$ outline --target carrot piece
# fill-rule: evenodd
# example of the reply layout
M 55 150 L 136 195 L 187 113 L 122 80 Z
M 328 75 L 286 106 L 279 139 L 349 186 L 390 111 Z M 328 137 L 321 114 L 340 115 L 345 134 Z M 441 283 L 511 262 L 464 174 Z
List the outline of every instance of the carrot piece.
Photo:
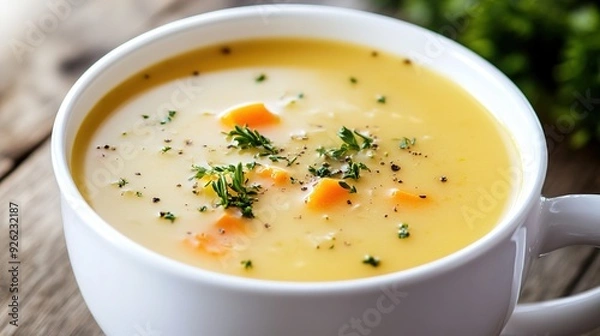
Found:
M 246 227 L 243 218 L 227 213 L 226 213 L 206 231 L 197 234 L 184 240 L 190 247 L 207 253 L 213 255 L 224 255 L 231 251 L 235 246 L 237 240 L 246 236 Z
M 393 188 L 390 194 L 391 199 L 399 205 L 415 207 L 426 203 L 427 199 L 428 198 L 418 195 Z
M 280 185 L 284 184 L 290 180 L 290 175 L 288 171 L 282 168 L 271 166 L 260 166 L 257 170 L 256 174 L 260 177 L 273 180 L 276 185 Z
M 213 229 L 217 230 L 217 232 L 223 235 L 228 234 L 245 234 L 245 224 L 243 218 L 238 216 L 226 213 L 220 217 L 218 221 L 214 224 Z
M 306 199 L 307 206 L 313 209 L 324 209 L 348 197 L 349 191 L 343 188 L 340 184 L 341 180 L 328 178 L 322 178 L 314 187 Z
M 221 116 L 221 122 L 227 126 L 232 127 L 236 125 L 252 127 L 268 126 L 279 122 L 279 116 L 269 111 L 263 103 L 251 103 L 233 107 L 226 111 Z

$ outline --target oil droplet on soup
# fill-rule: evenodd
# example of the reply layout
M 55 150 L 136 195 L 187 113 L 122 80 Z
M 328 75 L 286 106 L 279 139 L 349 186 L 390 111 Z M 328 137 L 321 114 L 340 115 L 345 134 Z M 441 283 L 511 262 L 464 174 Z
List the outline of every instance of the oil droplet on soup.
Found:
M 167 257 L 208 270 L 252 278 L 299 281 L 324 281 L 367 277 L 403 270 L 441 258 L 469 245 L 492 230 L 507 209 L 518 183 L 504 175 L 516 163 L 516 149 L 506 132 L 479 102 L 451 81 L 404 58 L 359 46 L 316 40 L 273 39 L 243 41 L 196 50 L 156 64 L 115 87 L 96 104 L 78 132 L 71 160 L 72 173 L 84 197 L 102 218 L 132 240 Z

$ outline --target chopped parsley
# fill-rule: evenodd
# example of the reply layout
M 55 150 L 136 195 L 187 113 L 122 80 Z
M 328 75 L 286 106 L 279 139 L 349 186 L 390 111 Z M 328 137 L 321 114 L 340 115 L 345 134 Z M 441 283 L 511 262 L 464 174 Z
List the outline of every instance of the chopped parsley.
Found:
M 356 77 L 350 77 L 349 79 L 352 84 L 356 84 L 358 81 Z
M 400 224 L 398 232 L 398 238 L 403 239 L 408 238 L 410 235 L 409 229 L 409 225 L 405 223 L 401 223 L 403 224 Z
M 165 153 L 171 150 L 173 148 L 169 146 L 163 146 L 161 150 L 162 153 Z
M 249 269 L 253 268 L 253 264 L 251 260 L 247 259 L 249 260 L 243 260 L 239 263 L 243 266 L 244 269 Z
M 387 96 L 382 95 L 378 95 L 380 96 L 377 96 L 377 102 L 381 104 L 385 104 L 387 100 L 386 97 Z
M 149 115 L 144 114 L 142 115 L 141 115 L 143 119 L 148 119 L 149 117 Z
M 263 73 L 262 73 L 254 79 L 258 83 L 260 83 L 266 80 L 267 78 L 267 76 Z
M 204 205 L 198 208 L 199 213 L 200 212 L 206 212 L 208 209 L 209 208 L 205 205 Z
M 116 183 L 116 184 L 119 188 L 123 188 L 126 185 L 130 183 L 124 178 L 119 178 L 119 179 Z
M 410 147 L 415 145 L 416 143 L 416 138 L 413 137 L 412 139 L 406 138 L 408 137 L 403 137 L 400 141 L 400 146 L 399 144 L 400 149 L 410 149 Z
M 167 220 L 169 220 L 172 224 L 176 219 L 177 217 L 171 212 L 169 211 L 165 212 L 161 211 L 160 213 L 159 211 L 159 217 L 164 219 Z
M 380 264 L 380 259 L 371 255 L 367 254 L 368 255 L 365 255 L 362 262 L 364 263 L 362 264 L 367 264 L 372 266 L 374 267 L 378 267 Z
M 142 197 L 143 196 L 142 192 L 138 191 L 135 192 L 137 193 L 135 193 L 137 197 Z
M 166 124 L 172 121 L 175 116 L 177 112 L 173 110 L 169 110 L 168 113 L 167 117 L 159 123 L 162 125 Z

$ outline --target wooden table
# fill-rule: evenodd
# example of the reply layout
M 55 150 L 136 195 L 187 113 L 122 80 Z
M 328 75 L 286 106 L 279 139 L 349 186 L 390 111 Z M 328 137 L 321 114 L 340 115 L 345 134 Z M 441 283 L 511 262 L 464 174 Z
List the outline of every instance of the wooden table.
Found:
M 52 174 L 49 151 L 49 138 L 54 115 L 63 97 L 76 78 L 92 63 L 115 46 L 144 31 L 175 19 L 215 9 L 246 3 L 273 3 L 269 1 L 206 0 L 202 1 L 164 0 L 119 2 L 71 0 L 60 16 L 40 2 L 29 18 L 42 32 L 38 40 L 27 40 L 27 25 L 13 31 L 11 43 L 16 40 L 24 43 L 25 48 L 16 53 L 0 49 L 0 217 L 7 222 L 9 202 L 18 203 L 21 215 L 19 252 L 20 268 L 20 312 L 18 329 L 9 325 L 7 315 L 9 277 L 4 269 L 0 274 L 0 335 L 103 335 L 86 308 L 73 277 L 64 243 L 59 207 L 58 189 Z M 600 251 L 590 247 L 573 247 L 558 251 L 536 263 L 523 291 L 522 301 L 528 302 L 565 296 L 600 285 Z M 569 151 L 564 141 L 559 141 L 551 152 L 548 176 L 544 189 L 545 195 L 551 196 L 569 193 L 600 193 L 600 159 L 598 148 L 590 148 L 575 152 Z M 8 227 L 3 226 L 0 236 L 0 262 L 6 269 L 8 264 Z M 325 2 L 356 6 L 361 6 L 360 0 L 346 1 L 329 0 Z M 51 25 L 48 16 L 56 16 L 56 27 Z M 587 335 L 600 335 L 599 330 Z

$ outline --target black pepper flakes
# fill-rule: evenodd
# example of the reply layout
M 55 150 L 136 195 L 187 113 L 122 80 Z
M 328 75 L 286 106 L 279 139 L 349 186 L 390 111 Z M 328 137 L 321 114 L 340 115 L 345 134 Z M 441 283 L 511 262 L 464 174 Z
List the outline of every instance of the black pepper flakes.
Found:
M 426 195 L 422 194 L 421 195 L 420 193 L 419 198 L 424 199 L 428 198 L 427 197 Z
M 392 171 L 396 172 L 400 170 L 401 169 L 399 165 L 398 167 L 398 165 L 393 163 L 390 167 Z
M 447 182 L 448 180 L 446 176 L 444 175 L 440 177 L 439 180 L 443 183 Z
M 226 55 L 230 55 L 231 53 L 232 52 L 230 47 L 229 46 L 225 46 L 223 47 L 222 47 L 220 51 L 222 53 L 220 54 Z
M 157 203 L 160 202 L 160 198 L 156 197 L 153 197 L 152 200 L 153 203 Z

